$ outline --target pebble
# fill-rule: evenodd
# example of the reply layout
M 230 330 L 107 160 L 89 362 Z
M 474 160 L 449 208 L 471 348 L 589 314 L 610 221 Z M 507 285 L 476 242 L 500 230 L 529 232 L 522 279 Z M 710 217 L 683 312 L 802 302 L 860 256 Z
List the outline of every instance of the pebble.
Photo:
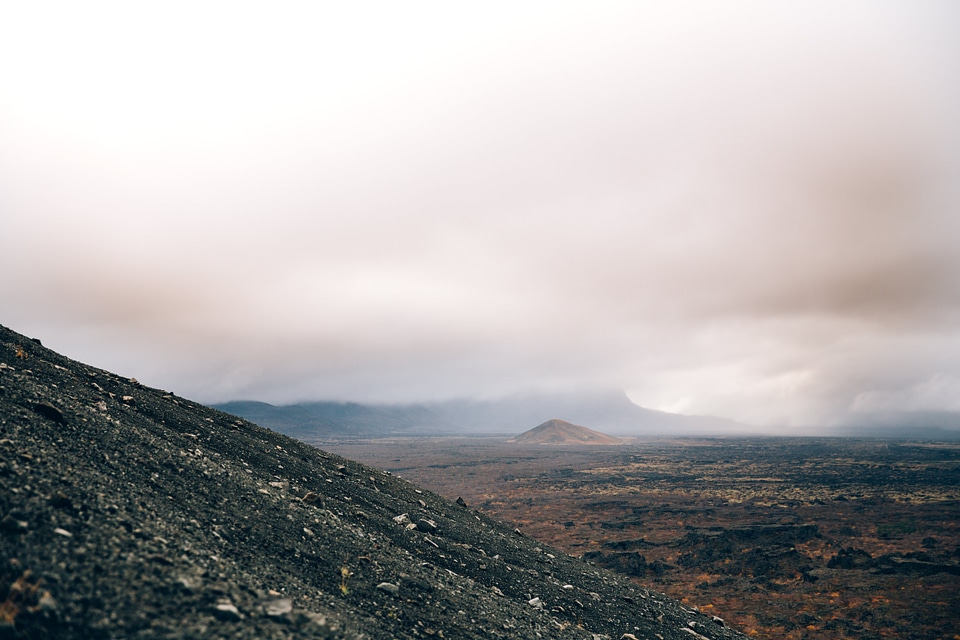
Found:
M 376 588 L 381 591 L 392 594 L 397 594 L 399 591 L 399 586 L 395 584 L 387 582 L 380 582 Z
M 40 597 L 37 606 L 39 610 L 51 613 L 56 613 L 59 607 L 57 601 L 51 596 L 49 592 L 44 592 Z
M 59 491 L 53 494 L 48 498 L 48 502 L 55 508 L 60 509 L 68 509 L 72 507 L 72 500 L 62 492 Z
M 435 590 L 434 586 L 428 582 L 419 578 L 401 572 L 398 576 L 403 585 L 420 591 L 429 593 Z
M 188 576 L 179 576 L 175 582 L 180 588 L 189 593 L 193 593 L 197 589 L 198 585 L 198 581 Z
M 242 616 L 236 606 L 229 599 L 224 599 L 219 601 L 214 607 L 213 611 L 215 616 L 219 619 L 225 621 L 238 621 L 242 619 Z
M 264 609 L 266 616 L 276 618 L 285 616 L 293 612 L 293 602 L 291 598 L 280 598 L 267 603 Z
M 45 402 L 35 403 L 33 407 L 34 411 L 40 415 L 60 424 L 64 423 L 64 417 L 61 410 L 50 404 Z
M 431 533 L 437 531 L 437 524 L 433 521 L 429 519 L 419 519 L 415 527 L 420 531 L 426 533 Z
M 543 609 L 543 603 L 539 597 L 534 597 L 527 602 L 536 609 Z
M 21 533 L 27 531 L 28 527 L 28 523 L 17 519 L 8 514 L 1 519 L 0 520 L 0 529 L 12 533 Z

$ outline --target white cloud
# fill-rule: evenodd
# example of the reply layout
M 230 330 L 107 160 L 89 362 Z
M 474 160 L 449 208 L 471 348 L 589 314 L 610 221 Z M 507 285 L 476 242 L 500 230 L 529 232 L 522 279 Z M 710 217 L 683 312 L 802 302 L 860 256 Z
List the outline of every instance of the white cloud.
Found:
M 476 9 L 442 3 L 328 5 L 204 3 L 46 5 L 31 2 L 4 9 L 0 24 L 0 237 L 6 238 L 0 268 L 19 277 L 0 280 L 1 321 L 105 367 L 150 370 L 155 383 L 207 401 L 245 396 L 277 401 L 325 397 L 398 400 L 588 387 L 626 388 L 642 404 L 783 425 L 829 421 L 853 408 L 892 405 L 899 394 L 923 407 L 952 407 L 946 396 L 920 390 L 927 381 L 958 374 L 938 353 L 954 352 L 960 293 L 957 90 L 956 8 L 947 2 L 919 4 L 672 4 L 493 3 Z

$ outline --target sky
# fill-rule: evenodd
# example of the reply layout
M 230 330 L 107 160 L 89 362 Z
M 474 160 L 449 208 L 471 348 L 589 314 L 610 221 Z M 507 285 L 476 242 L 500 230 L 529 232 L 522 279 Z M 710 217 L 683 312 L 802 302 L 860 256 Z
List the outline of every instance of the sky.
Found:
M 0 322 L 72 357 L 203 402 L 249 399 L 278 403 L 317 400 L 408 402 L 618 389 L 642 406 L 666 411 L 716 415 L 776 429 L 813 425 L 828 427 L 890 411 L 960 411 L 960 55 L 960 6 L 951 0 L 887 2 L 272 2 L 40 2 L 0 2 Z

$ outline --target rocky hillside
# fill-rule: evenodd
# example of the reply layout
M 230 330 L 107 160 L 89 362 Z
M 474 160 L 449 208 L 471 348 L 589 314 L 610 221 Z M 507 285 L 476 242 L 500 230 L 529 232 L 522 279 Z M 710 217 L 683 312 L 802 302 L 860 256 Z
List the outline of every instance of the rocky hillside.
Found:
M 510 440 L 512 442 L 527 444 L 583 445 L 613 445 L 622 444 L 622 440 L 588 428 L 557 419 L 552 419 L 537 426 Z
M 744 638 L 721 622 L 539 543 L 459 503 L 449 502 L 388 473 L 340 458 L 232 416 L 63 357 L 0 326 L 0 638 L 628 638 L 675 640 Z

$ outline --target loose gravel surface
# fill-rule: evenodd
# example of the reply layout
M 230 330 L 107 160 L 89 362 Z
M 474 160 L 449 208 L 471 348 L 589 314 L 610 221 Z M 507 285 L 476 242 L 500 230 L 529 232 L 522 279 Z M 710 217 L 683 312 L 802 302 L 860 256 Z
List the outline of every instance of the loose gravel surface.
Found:
M 0 326 L 0 638 L 587 638 L 683 640 L 745 638 L 718 620 L 542 544 L 459 503 L 449 501 L 380 470 L 336 456 L 232 416 L 62 356 Z

